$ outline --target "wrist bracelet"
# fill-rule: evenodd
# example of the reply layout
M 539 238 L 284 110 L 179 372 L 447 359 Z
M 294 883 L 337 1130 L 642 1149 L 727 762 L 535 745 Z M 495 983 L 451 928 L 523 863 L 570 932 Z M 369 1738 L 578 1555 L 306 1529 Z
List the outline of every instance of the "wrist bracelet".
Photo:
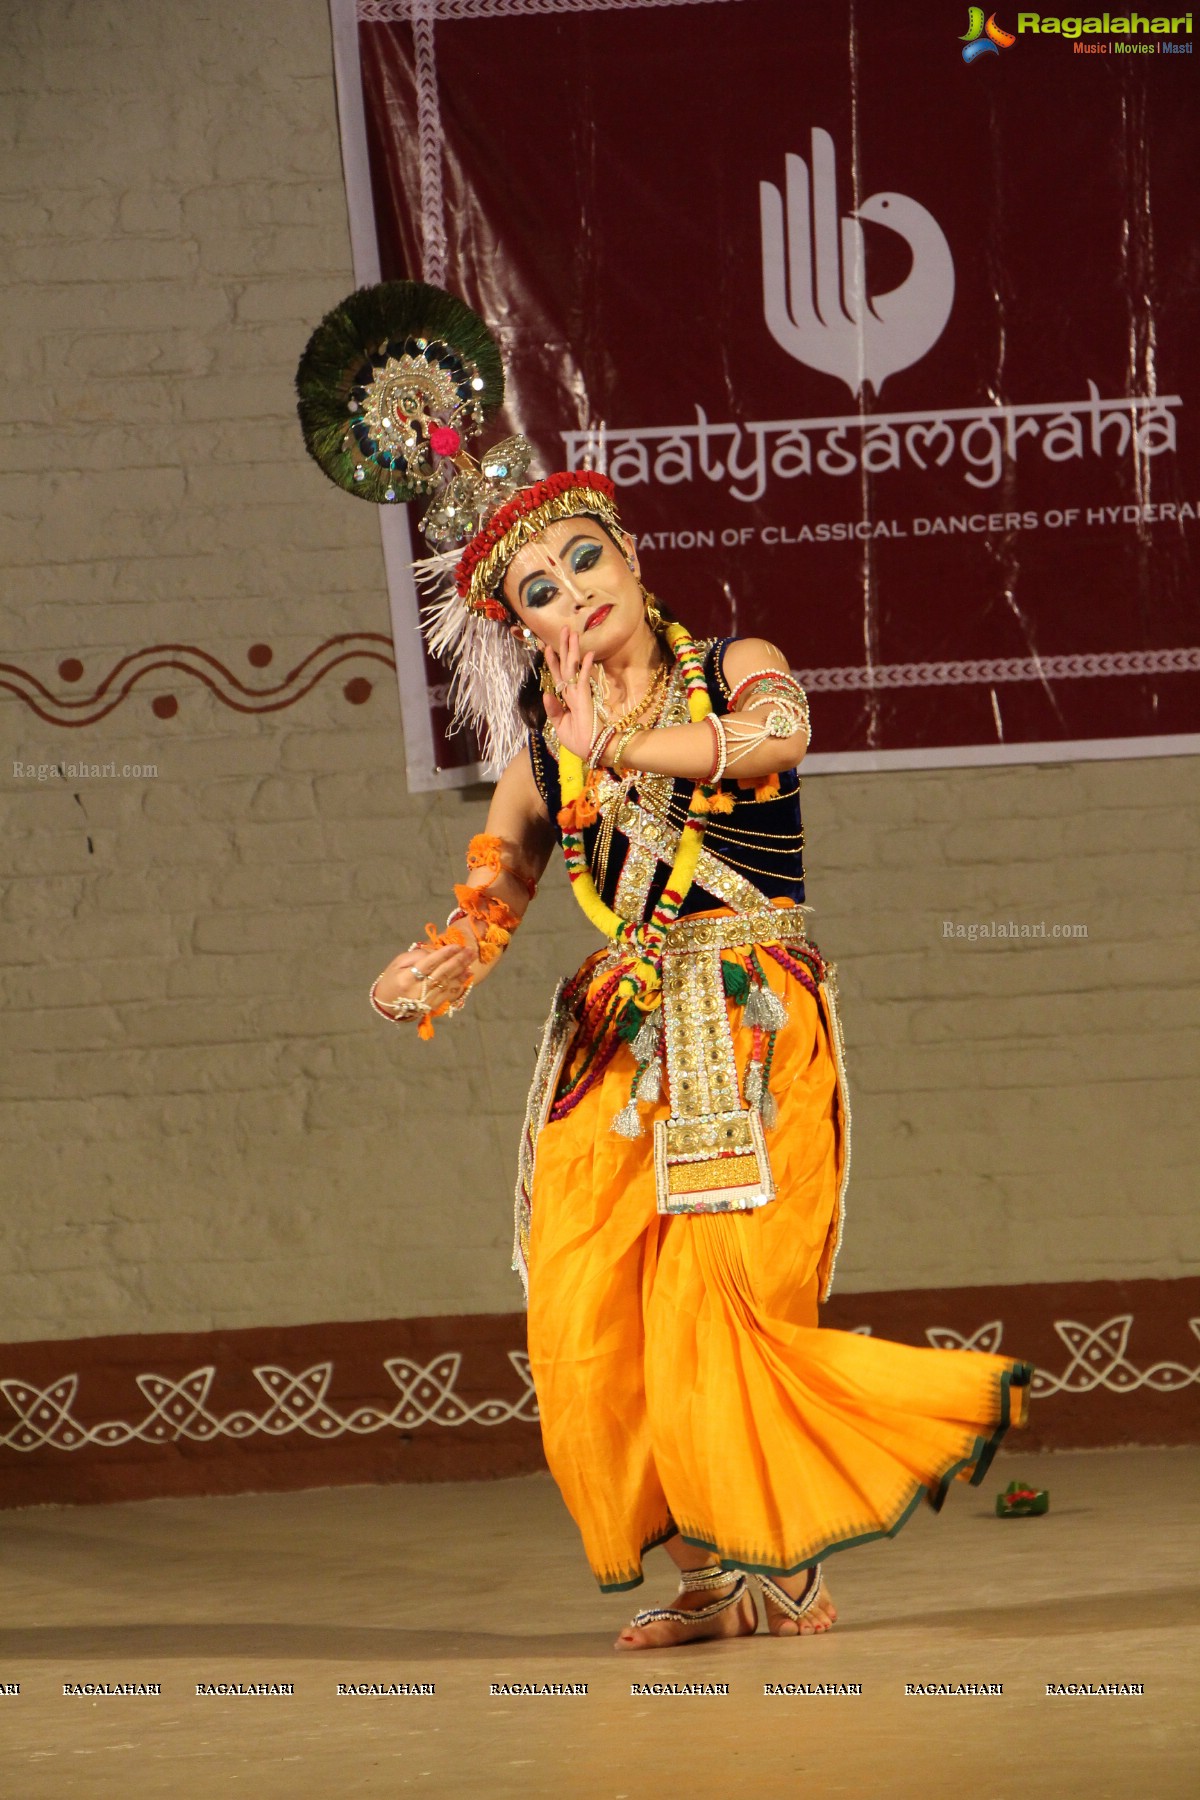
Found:
M 604 753 L 616 730 L 615 725 L 611 724 L 601 727 L 593 741 L 586 761 L 586 765 L 589 771 L 595 771 L 601 764 Z
M 399 997 L 393 1001 L 381 1001 L 376 994 L 378 982 L 382 977 L 377 977 L 371 986 L 368 996 L 371 1007 L 377 1014 L 390 1022 L 398 1024 L 418 1019 L 426 1012 L 430 1010 L 429 1004 L 416 999 Z
M 640 734 L 643 728 L 641 725 L 636 725 L 623 732 L 617 741 L 613 751 L 610 766 L 614 774 L 624 773 L 622 766 L 624 757 L 633 738 Z

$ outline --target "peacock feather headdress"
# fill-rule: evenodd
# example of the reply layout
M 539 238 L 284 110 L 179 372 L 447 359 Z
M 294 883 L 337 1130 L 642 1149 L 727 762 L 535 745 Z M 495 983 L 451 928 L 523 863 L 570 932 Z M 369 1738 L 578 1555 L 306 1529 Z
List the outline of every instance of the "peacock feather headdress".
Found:
M 537 657 L 507 629 L 513 618 L 498 593 L 511 558 L 556 519 L 588 514 L 617 529 L 614 489 L 606 476 L 590 470 L 563 472 L 530 482 L 532 448 L 522 436 L 507 437 L 477 459 L 465 448 L 497 413 L 504 399 L 504 370 L 498 347 L 484 323 L 465 303 L 436 286 L 414 282 L 390 282 L 358 290 L 327 314 L 309 340 L 296 374 L 300 421 L 308 451 L 334 484 L 378 504 L 426 500 L 419 526 L 433 552 L 415 565 L 416 578 L 427 594 L 421 618 L 430 652 L 450 667 L 451 730 L 471 728 L 479 740 L 489 772 L 498 772 L 520 751 L 525 737 L 516 698 Z

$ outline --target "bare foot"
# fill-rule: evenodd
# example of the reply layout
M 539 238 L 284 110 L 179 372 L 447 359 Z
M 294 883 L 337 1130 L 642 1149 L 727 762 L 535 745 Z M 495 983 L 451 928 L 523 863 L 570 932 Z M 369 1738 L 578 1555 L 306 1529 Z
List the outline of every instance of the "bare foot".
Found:
M 672 1620 L 660 1620 L 641 1626 L 632 1624 L 624 1629 L 615 1641 L 614 1647 L 620 1650 L 656 1649 L 673 1647 L 692 1642 L 750 1635 L 756 1631 L 758 1621 L 755 1606 L 747 1588 L 736 1603 L 693 1626 Z M 697 1612 L 730 1591 L 738 1577 L 736 1571 L 730 1571 L 728 1584 L 715 1590 L 680 1593 L 670 1604 L 671 1611 Z
M 827 1584 L 823 1580 L 819 1597 L 800 1622 L 790 1619 L 765 1592 L 764 1601 L 768 1630 L 774 1636 L 815 1635 L 829 1630 L 836 1621 L 838 1615 Z M 806 1570 L 795 1576 L 771 1578 L 793 1599 L 799 1600 L 808 1583 L 810 1572 Z

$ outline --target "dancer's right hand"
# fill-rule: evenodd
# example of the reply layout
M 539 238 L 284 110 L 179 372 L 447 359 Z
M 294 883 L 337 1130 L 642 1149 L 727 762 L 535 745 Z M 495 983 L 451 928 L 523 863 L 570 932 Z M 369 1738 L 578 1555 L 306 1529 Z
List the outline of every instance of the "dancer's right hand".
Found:
M 438 947 L 417 944 L 412 946 L 393 960 L 379 977 L 374 990 L 378 1000 L 387 1004 L 399 999 L 423 1000 L 434 1006 L 456 1003 L 467 989 L 469 972 L 475 956 L 473 947 L 450 944 Z

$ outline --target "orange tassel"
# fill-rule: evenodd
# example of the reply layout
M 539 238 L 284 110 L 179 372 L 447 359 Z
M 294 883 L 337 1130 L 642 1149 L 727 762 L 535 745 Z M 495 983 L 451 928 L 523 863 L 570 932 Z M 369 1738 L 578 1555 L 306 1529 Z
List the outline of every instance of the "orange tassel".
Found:
M 591 771 L 587 776 L 583 792 L 579 797 L 566 803 L 557 813 L 557 822 L 564 831 L 579 831 L 595 823 L 599 816 L 597 798 L 600 786 L 600 776 L 598 771 Z
M 469 869 L 486 869 L 491 873 L 492 881 L 487 884 L 491 885 L 499 874 L 507 874 L 525 888 L 531 899 L 537 894 L 537 882 L 515 869 L 506 866 L 503 860 L 504 843 L 500 837 L 480 833 L 472 837 L 467 847 L 466 860 Z
M 502 899 L 491 895 L 486 889 L 455 883 L 453 892 L 458 903 L 471 918 L 487 924 L 495 924 L 509 931 L 515 930 L 520 920 Z
M 444 947 L 451 944 L 461 947 L 466 947 L 466 940 L 457 926 L 451 926 L 441 932 L 431 923 L 427 922 L 425 928 L 428 939 L 432 947 L 437 948 Z
M 417 1028 L 418 1037 L 424 1040 L 431 1040 L 434 1036 L 434 1028 L 431 1014 L 427 1013 L 422 1016 Z
M 692 802 L 691 811 L 698 814 L 724 814 L 732 811 L 734 804 L 733 797 L 719 788 L 710 797 L 697 792 Z
M 557 812 L 557 822 L 564 832 L 574 832 L 579 831 L 595 823 L 599 815 L 598 808 L 586 792 L 574 800 L 568 802 Z
M 503 843 L 499 837 L 480 833 L 473 836 L 469 841 L 466 854 L 467 868 L 474 869 L 484 868 L 499 874 L 503 867 L 502 858 Z
M 760 803 L 770 800 L 779 792 L 780 785 L 778 772 L 773 772 L 762 778 L 738 779 L 738 786 L 744 790 L 753 789 L 755 801 Z

